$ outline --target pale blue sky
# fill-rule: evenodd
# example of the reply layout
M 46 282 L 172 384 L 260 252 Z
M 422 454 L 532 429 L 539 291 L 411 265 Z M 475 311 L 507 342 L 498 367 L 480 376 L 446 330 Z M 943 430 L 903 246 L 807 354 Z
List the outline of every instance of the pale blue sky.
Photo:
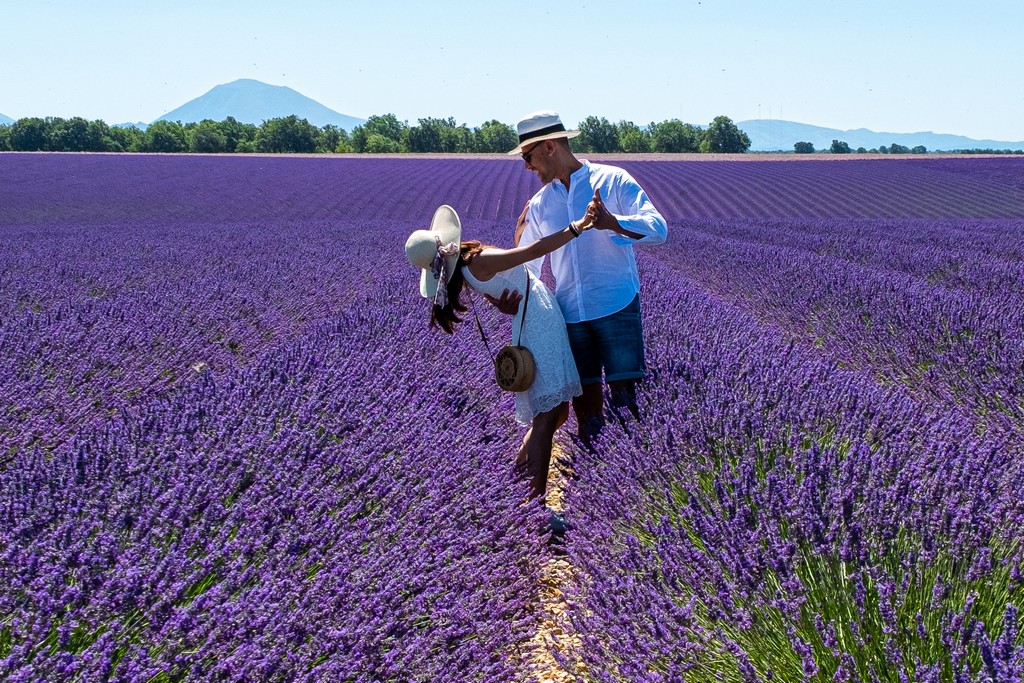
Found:
M 370 0 L 356 4 L 319 0 L 266 3 L 186 0 L 152 3 L 122 0 L 2 0 L 3 36 L 0 42 L 0 113 L 10 116 L 82 116 L 114 123 L 153 120 L 215 86 L 245 77 L 289 87 L 339 112 L 360 117 L 391 112 L 413 125 L 419 117 L 452 117 L 473 127 L 493 118 L 512 124 L 521 116 L 541 108 L 556 108 L 570 126 L 590 114 L 642 124 L 674 118 L 703 125 L 722 113 L 736 120 L 777 118 L 842 129 L 863 127 L 888 132 L 930 131 L 1006 141 L 1024 141 L 1024 3 L 1019 0 L 847 0 L 738 0 L 445 2 Z

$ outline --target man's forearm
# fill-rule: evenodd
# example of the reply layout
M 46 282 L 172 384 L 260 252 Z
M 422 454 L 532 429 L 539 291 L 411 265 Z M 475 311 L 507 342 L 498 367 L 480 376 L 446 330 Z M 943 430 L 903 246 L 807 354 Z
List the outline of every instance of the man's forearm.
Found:
M 660 243 L 665 241 L 667 237 L 667 225 L 663 217 L 655 212 L 631 216 L 614 216 L 619 227 L 616 233 L 637 240 L 645 239 L 651 243 Z

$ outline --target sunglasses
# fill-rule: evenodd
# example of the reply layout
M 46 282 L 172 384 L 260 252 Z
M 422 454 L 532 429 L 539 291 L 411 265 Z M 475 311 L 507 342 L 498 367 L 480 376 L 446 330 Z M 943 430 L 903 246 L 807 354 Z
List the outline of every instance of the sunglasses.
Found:
M 543 141 L 537 143 L 527 151 L 521 154 L 522 159 L 528 164 L 532 163 L 531 162 L 531 157 L 534 150 L 541 145 Z

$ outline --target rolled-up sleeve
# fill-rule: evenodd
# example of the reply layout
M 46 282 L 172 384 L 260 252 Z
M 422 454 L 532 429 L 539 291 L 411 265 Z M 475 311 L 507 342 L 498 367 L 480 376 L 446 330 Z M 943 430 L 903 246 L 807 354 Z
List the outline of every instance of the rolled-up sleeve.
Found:
M 617 206 L 622 213 L 612 213 L 622 228 L 644 236 L 636 239 L 616 234 L 612 236 L 615 243 L 622 245 L 642 244 L 653 245 L 665 242 L 668 234 L 666 221 L 654 206 L 642 188 L 631 178 L 627 176 L 616 188 L 617 196 Z

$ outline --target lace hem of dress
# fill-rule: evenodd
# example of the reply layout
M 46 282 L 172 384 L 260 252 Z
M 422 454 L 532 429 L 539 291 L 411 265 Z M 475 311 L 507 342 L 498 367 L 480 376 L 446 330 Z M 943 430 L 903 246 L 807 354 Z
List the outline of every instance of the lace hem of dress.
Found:
M 534 416 L 552 409 L 564 402 L 569 401 L 573 398 L 582 394 L 582 388 L 580 383 L 576 382 L 563 386 L 560 390 L 555 393 L 538 396 L 528 405 L 523 407 L 534 411 L 528 415 L 520 414 L 526 412 L 526 410 L 521 411 L 517 410 L 515 418 L 518 423 L 525 426 L 529 426 Z

